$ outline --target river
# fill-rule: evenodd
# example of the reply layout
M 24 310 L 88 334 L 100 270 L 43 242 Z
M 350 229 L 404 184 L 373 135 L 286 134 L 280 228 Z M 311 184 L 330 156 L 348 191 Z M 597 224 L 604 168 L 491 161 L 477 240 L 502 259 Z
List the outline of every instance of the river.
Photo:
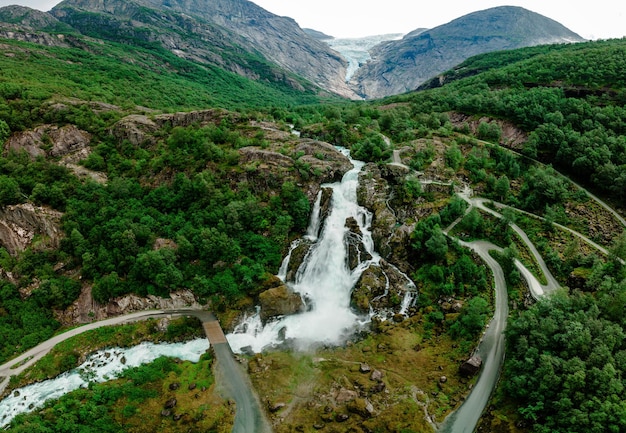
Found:
M 111 348 L 98 351 L 90 355 L 85 362 L 78 367 L 62 374 L 53 379 L 37 383 L 15 390 L 7 397 L 0 402 L 0 428 L 4 428 L 16 415 L 34 410 L 43 406 L 46 401 L 59 398 L 67 393 L 86 386 L 91 382 L 103 382 L 113 379 L 123 370 L 151 362 L 161 356 L 170 356 L 197 363 L 201 356 L 210 347 L 207 338 L 200 338 L 183 343 L 163 343 L 157 344 L 145 342 L 131 348 Z

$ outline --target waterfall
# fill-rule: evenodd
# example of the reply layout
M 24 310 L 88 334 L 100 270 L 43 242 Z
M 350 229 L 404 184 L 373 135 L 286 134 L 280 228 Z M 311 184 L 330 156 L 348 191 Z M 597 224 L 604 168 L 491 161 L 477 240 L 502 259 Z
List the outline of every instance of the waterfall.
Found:
M 321 205 L 322 191 L 320 191 L 317 196 L 311 215 L 309 226 L 306 233 L 306 237 L 313 241 L 317 240 L 320 228 L 321 220 L 321 214 L 320 216 L 321 209 Z
M 374 243 L 369 230 L 373 214 L 357 204 L 358 175 L 365 163 L 352 160 L 353 168 L 345 174 L 341 182 L 323 185 L 333 190 L 330 209 L 318 236 L 314 235 L 320 229 L 319 209 L 317 205 L 312 214 L 310 227 L 307 232 L 309 240 L 313 242 L 310 250 L 297 273 L 294 284 L 289 283 L 294 292 L 299 293 L 307 303 L 307 311 L 268 322 L 263 326 L 257 314 L 247 318 L 227 338 L 233 350 L 239 353 L 242 349 L 260 352 L 265 348 L 275 346 L 287 338 L 298 348 L 302 349 L 318 344 L 338 345 L 345 341 L 359 326 L 369 323 L 369 316 L 359 317 L 350 309 L 350 296 L 354 286 L 364 269 L 372 263 L 377 263 L 381 259 L 374 250 Z M 359 264 L 352 271 L 347 264 L 347 249 L 344 241 L 347 232 L 346 221 L 349 217 L 355 219 L 362 233 L 362 244 L 372 258 Z M 287 266 L 284 262 L 279 277 L 284 277 Z

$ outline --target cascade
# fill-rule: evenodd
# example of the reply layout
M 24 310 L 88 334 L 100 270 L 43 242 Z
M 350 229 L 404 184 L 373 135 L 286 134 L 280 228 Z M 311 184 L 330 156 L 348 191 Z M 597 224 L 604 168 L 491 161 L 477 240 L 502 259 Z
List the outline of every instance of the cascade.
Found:
M 61 374 L 55 378 L 32 384 L 14 391 L 0 402 L 0 429 L 5 428 L 16 415 L 29 412 L 42 406 L 46 401 L 56 399 L 72 391 L 83 387 L 87 387 L 90 382 L 102 382 L 113 379 L 123 370 L 153 361 L 160 356 L 172 356 L 193 362 L 198 362 L 201 356 L 209 348 L 209 343 L 206 337 L 182 343 L 166 343 L 156 344 L 147 342 L 128 348 L 111 348 L 98 351 L 90 355 L 83 364 L 77 368 Z
M 374 250 L 374 243 L 369 229 L 373 214 L 357 204 L 358 174 L 364 165 L 362 161 L 351 160 L 353 168 L 345 174 L 341 182 L 323 185 L 332 189 L 331 207 L 324 221 L 320 222 L 319 195 L 316 201 L 306 239 L 313 243 L 297 273 L 294 283 L 286 283 L 307 302 L 307 311 L 273 320 L 262 324 L 258 313 L 247 317 L 227 338 L 234 352 L 249 351 L 259 352 L 268 347 L 276 346 L 286 339 L 294 343 L 295 347 L 303 349 L 318 344 L 342 344 L 356 329 L 370 322 L 370 316 L 360 317 L 350 309 L 351 292 L 361 274 L 370 264 L 379 262 L 380 257 Z M 357 222 L 362 237 L 361 242 L 366 251 L 359 251 L 359 257 L 365 259 L 352 268 L 348 264 L 347 232 L 346 221 L 350 218 Z M 284 280 L 289 258 L 285 258 L 278 276 Z M 292 244 L 290 252 L 299 245 L 297 241 Z M 348 156 L 348 151 L 341 150 Z

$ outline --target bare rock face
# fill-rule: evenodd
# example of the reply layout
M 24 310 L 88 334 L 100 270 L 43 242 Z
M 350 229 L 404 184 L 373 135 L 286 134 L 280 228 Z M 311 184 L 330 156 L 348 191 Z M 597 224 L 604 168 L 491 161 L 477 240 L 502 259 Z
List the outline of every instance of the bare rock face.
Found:
M 47 208 L 37 207 L 31 204 L 18 204 L 0 209 L 0 242 L 7 250 L 11 255 L 15 255 L 30 245 L 35 235 L 40 235 L 45 236 L 51 247 L 56 247 L 62 235 L 60 225 L 61 213 Z
M 116 124 L 112 126 L 109 132 L 119 141 L 127 140 L 135 146 L 139 146 L 145 143 L 153 143 L 155 140 L 154 133 L 167 124 L 173 127 L 185 127 L 195 124 L 204 125 L 208 123 L 218 123 L 228 114 L 226 111 L 218 109 L 210 109 L 187 112 L 183 112 L 163 114 L 152 116 L 133 114 L 120 119 Z
M 283 83 L 297 90 L 314 89 L 313 82 L 327 91 L 344 96 L 356 98 L 345 82 L 347 62 L 326 44 L 307 35 L 293 19 L 275 15 L 247 0 L 110 0 L 104 1 L 82 0 L 66 0 L 52 9 L 51 14 L 80 31 L 93 33 L 95 29 L 102 29 L 103 37 L 108 38 L 112 34 L 123 35 L 151 43 L 156 43 L 179 57 L 203 64 L 210 64 L 255 80 Z M 261 55 L 267 63 L 259 67 L 257 60 Z M 307 79 L 309 83 L 292 75 L 289 71 Z M 249 53 L 255 53 L 251 61 Z
M 61 127 L 54 125 L 43 125 L 32 130 L 15 134 L 7 140 L 5 147 L 5 153 L 12 151 L 26 151 L 33 159 L 39 156 L 60 157 L 88 148 L 91 138 L 90 134 L 84 131 L 80 130 L 74 125 L 69 125 Z
M 137 311 L 141 311 L 151 309 L 156 309 L 203 308 L 204 306 L 198 303 L 195 297 L 191 291 L 183 290 L 170 293 L 168 298 L 163 298 L 151 295 L 146 297 L 142 297 L 132 294 L 112 299 L 106 304 L 100 304 L 94 301 L 91 292 L 91 286 L 85 286 L 82 291 L 78 299 L 69 307 L 64 311 L 57 313 L 57 318 L 63 325 L 67 325 L 87 323 Z
M 396 216 L 387 205 L 387 200 L 390 193 L 391 189 L 387 181 L 382 177 L 381 170 L 374 164 L 367 164 L 364 168 L 359 176 L 359 185 L 357 191 L 357 196 L 359 204 L 369 209 L 374 215 L 371 230 L 376 248 L 383 257 L 388 257 L 391 251 L 387 241 L 390 235 L 393 231 L 397 221 Z
M 299 294 L 295 293 L 285 285 L 283 285 L 278 287 L 270 289 L 260 294 L 259 298 L 260 304 L 260 311 L 261 319 L 265 321 L 273 317 L 294 314 L 302 310 L 304 304 Z
M 353 217 L 346 218 L 345 226 L 349 229 L 344 236 L 344 240 L 347 250 L 347 255 L 346 257 L 348 268 L 353 271 L 361 262 L 373 259 L 372 258 L 371 254 L 367 251 L 363 243 L 363 235 L 357 221 Z
M 360 95 L 367 98 L 379 98 L 414 90 L 429 79 L 462 63 L 465 59 L 478 54 L 506 49 L 511 49 L 544 44 L 579 42 L 585 40 L 553 20 L 519 7 L 502 6 L 472 13 L 435 28 L 419 32 L 412 32 L 400 40 L 384 42 L 375 47 L 370 51 L 372 59 L 357 71 L 350 81 L 350 85 Z
M 60 127 L 55 125 L 41 125 L 32 130 L 16 133 L 7 140 L 4 150 L 4 154 L 13 151 L 19 152 L 24 150 L 31 158 L 44 157 L 59 159 L 59 165 L 65 166 L 80 178 L 90 178 L 99 183 L 106 183 L 107 177 L 105 173 L 97 172 L 82 167 L 78 163 L 88 157 L 92 151 L 90 145 L 92 136 L 87 132 L 79 129 L 74 125 L 68 125 Z
M 145 142 L 158 128 L 157 124 L 147 116 L 143 115 L 129 115 L 118 121 L 111 129 L 111 134 L 119 141 L 127 140 L 134 145 L 138 146 Z
M 290 283 L 295 282 L 298 271 L 303 263 L 311 247 L 311 242 L 303 238 L 298 245 L 292 250 L 290 259 L 288 264 L 286 278 L 285 276 L 285 281 Z

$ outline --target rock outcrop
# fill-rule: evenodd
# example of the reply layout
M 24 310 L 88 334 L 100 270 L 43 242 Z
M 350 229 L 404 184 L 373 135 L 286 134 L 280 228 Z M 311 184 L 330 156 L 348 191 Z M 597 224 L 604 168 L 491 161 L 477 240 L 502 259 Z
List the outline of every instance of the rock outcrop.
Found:
M 312 244 L 311 242 L 304 238 L 299 240 L 298 245 L 292 250 L 287 267 L 287 272 L 285 278 L 285 282 L 290 283 L 295 283 L 298 272 L 311 248 Z
M 345 226 L 349 229 L 344 236 L 344 241 L 347 251 L 346 259 L 348 268 L 353 271 L 360 263 L 372 259 L 372 257 L 363 244 L 363 234 L 355 218 L 349 216 L 346 220 Z
M 378 313 L 393 315 L 399 313 L 402 301 L 409 292 L 416 295 L 416 290 L 414 284 L 396 268 L 384 260 L 381 260 L 379 264 L 372 264 L 362 273 L 351 294 L 351 304 L 354 309 L 360 313 L 366 314 L 371 312 L 372 310 Z
M 79 162 L 89 157 L 92 151 L 90 146 L 91 136 L 88 132 L 81 130 L 74 125 L 68 125 L 60 127 L 56 125 L 45 124 L 29 130 L 13 134 L 7 141 L 4 148 L 4 154 L 13 151 L 17 152 L 24 151 L 32 158 L 43 157 L 58 160 L 59 165 L 65 166 L 80 178 L 90 178 L 96 182 L 104 183 L 108 180 L 106 174 L 89 170 L 79 165 Z
M 0 209 L 0 243 L 11 255 L 15 255 L 25 249 L 30 245 L 36 236 L 42 236 L 45 243 L 51 247 L 57 247 L 62 234 L 60 226 L 61 213 L 47 208 L 39 207 L 27 203 L 9 206 Z
M 64 325 L 70 325 L 87 323 L 137 311 L 141 311 L 153 309 L 176 309 L 189 307 L 194 308 L 203 308 L 204 306 L 198 303 L 195 297 L 191 291 L 184 290 L 170 293 L 169 298 L 163 298 L 151 295 L 144 297 L 132 294 L 112 299 L 106 304 L 100 304 L 94 301 L 91 292 L 91 286 L 85 286 L 82 291 L 78 299 L 69 307 L 64 311 L 56 313 L 56 318 Z
M 259 295 L 260 306 L 260 312 L 261 320 L 264 322 L 274 317 L 294 314 L 301 311 L 304 306 L 301 296 L 293 291 L 285 285 L 281 285 L 281 286 L 267 290 Z

